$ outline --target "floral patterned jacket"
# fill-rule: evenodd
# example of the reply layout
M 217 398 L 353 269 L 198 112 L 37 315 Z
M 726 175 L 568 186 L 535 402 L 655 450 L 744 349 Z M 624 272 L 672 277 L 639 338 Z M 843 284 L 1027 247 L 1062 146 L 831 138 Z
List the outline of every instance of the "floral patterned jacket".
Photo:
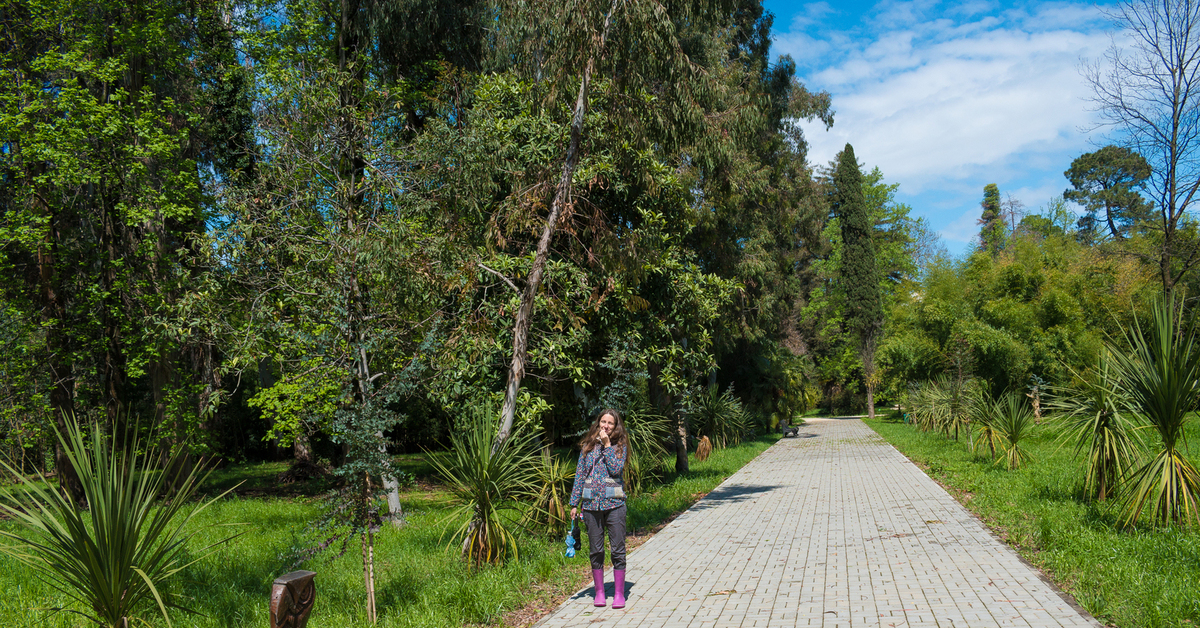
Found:
M 581 453 L 569 502 L 570 507 L 579 506 L 582 510 L 596 511 L 617 508 L 625 503 L 625 498 L 605 498 L 602 493 L 588 500 L 582 500 L 583 489 L 586 479 L 591 478 L 590 486 L 603 485 L 608 478 L 615 479 L 618 486 L 623 486 L 623 474 L 627 453 L 627 442 L 616 446 L 605 447 L 599 444 L 587 453 Z

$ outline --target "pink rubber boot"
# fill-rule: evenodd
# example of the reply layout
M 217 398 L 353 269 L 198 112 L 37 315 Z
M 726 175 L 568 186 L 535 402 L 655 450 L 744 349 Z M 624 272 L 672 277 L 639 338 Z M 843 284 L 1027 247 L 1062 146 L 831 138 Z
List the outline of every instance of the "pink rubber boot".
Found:
M 625 605 L 625 570 L 620 570 L 614 569 L 615 590 L 614 595 L 613 609 L 622 609 Z
M 595 592 L 594 607 L 602 607 L 606 606 L 606 602 L 604 586 L 603 569 L 593 569 L 593 576 L 595 588 Z

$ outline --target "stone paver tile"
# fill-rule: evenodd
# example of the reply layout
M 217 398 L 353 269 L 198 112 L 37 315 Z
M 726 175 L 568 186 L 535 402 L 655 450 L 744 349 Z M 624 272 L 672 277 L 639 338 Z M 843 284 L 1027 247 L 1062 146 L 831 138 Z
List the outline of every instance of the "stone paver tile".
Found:
M 982 524 L 916 467 L 860 421 L 854 419 L 812 420 L 796 439 L 782 439 L 629 555 L 627 608 L 621 610 L 592 608 L 589 586 L 538 623 L 538 628 L 605 626 L 613 628 L 770 628 L 788 626 L 911 628 L 933 627 L 1008 628 L 1099 627 L 1098 623 L 1076 611 L 1009 548 L 994 538 Z

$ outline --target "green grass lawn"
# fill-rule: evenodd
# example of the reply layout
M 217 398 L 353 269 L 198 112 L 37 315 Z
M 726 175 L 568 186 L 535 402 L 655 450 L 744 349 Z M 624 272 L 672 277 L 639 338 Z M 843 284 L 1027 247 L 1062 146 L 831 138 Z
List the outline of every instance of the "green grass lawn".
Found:
M 422 481 L 401 495 L 408 523 L 402 528 L 385 527 L 376 538 L 376 583 L 380 627 L 442 627 L 499 623 L 505 615 L 537 596 L 550 600 L 555 592 L 572 591 L 588 569 L 586 555 L 565 559 L 562 538 L 523 538 L 520 560 L 498 567 L 470 570 L 455 549 L 448 549 L 447 514 L 455 504 L 447 495 L 429 484 L 431 470 L 420 456 L 403 456 L 397 463 Z M 321 512 L 323 480 L 310 485 L 276 486 L 272 478 L 287 467 L 283 462 L 232 467 L 215 472 L 207 485 L 213 492 L 243 482 L 239 494 L 218 502 L 200 516 L 198 524 L 242 523 L 236 530 L 244 534 L 186 570 L 177 583 L 200 615 L 171 614 L 175 626 L 240 628 L 266 626 L 270 582 L 291 568 L 289 557 L 304 542 L 304 528 Z M 777 435 L 767 435 L 712 454 L 706 462 L 691 462 L 691 473 L 683 477 L 671 474 L 629 503 L 629 532 L 642 534 L 689 506 L 776 441 Z M 366 626 L 360 545 L 354 540 L 339 557 L 340 546 L 300 565 L 317 573 L 317 603 L 308 625 L 312 628 Z M 0 558 L 0 618 L 4 626 L 72 627 L 86 625 L 78 615 L 37 610 L 67 603 L 67 598 L 38 580 L 35 574 L 6 556 Z M 198 549 L 229 534 L 229 528 L 217 528 L 199 536 L 193 546 Z M 156 627 L 163 621 L 146 608 L 142 616 Z M 4 529 L 16 530 L 9 521 Z
M 1081 498 L 1083 463 L 1072 458 L 1070 446 L 1059 447 L 1049 426 L 1041 424 L 1027 443 L 1033 460 L 1027 467 L 1009 472 L 970 452 L 964 439 L 960 444 L 934 433 L 924 433 L 891 417 L 869 422 L 870 426 L 944 486 L 1033 564 L 1043 569 L 1059 586 L 1073 594 L 1082 606 L 1103 622 L 1124 628 L 1189 627 L 1200 623 L 1200 533 L 1196 530 L 1121 529 L 1110 505 L 1089 503 Z M 1200 453 L 1200 427 L 1193 420 L 1188 433 L 1194 463 Z

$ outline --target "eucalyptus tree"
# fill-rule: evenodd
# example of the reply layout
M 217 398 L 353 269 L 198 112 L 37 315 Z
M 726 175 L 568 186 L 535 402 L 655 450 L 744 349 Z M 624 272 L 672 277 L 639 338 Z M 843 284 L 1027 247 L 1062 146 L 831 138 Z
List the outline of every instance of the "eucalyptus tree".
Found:
M 624 132 L 620 101 L 604 90 L 595 94 L 587 120 L 594 132 L 585 137 L 578 171 L 583 182 L 575 210 L 563 220 L 547 261 L 547 274 L 535 303 L 542 315 L 530 321 L 526 369 L 537 381 L 534 395 L 522 389 L 514 421 L 527 421 L 542 413 L 547 444 L 553 437 L 553 418 L 570 417 L 570 406 L 586 404 L 611 383 L 596 365 L 612 357 L 614 342 L 622 345 L 623 362 L 649 379 L 652 369 L 660 387 L 680 395 L 697 375 L 712 370 L 713 330 L 733 288 L 732 283 L 704 271 L 686 239 L 694 220 L 683 180 L 665 160 L 670 157 L 644 147 Z M 442 209 L 456 241 L 472 245 L 464 262 L 477 268 L 473 281 L 456 291 L 450 317 L 463 323 L 451 332 L 435 364 L 430 390 L 446 407 L 493 402 L 470 398 L 472 389 L 492 390 L 512 357 L 497 340 L 511 329 L 522 295 L 513 278 L 526 270 L 534 240 L 529 231 L 541 228 L 530 216 L 528 191 L 554 169 L 554 142 L 567 134 L 567 125 L 540 104 L 544 85 L 522 80 L 510 72 L 481 78 L 474 92 L 470 123 L 461 129 L 449 120 L 435 120 L 414 147 L 424 159 L 414 191 Z M 563 385 L 568 402 L 544 405 L 554 397 L 563 398 Z
M 723 323 L 714 328 L 716 357 L 720 372 L 710 372 L 710 381 L 732 382 L 742 396 L 760 407 L 774 406 L 780 392 L 786 363 L 794 362 L 795 353 L 780 349 L 784 342 L 796 348 L 800 345 L 796 306 L 817 276 L 815 261 L 826 253 L 827 243 L 821 232 L 828 212 L 807 160 L 807 144 L 798 120 L 819 120 L 828 127 L 834 122 L 829 93 L 811 93 L 795 78 L 795 64 L 787 54 L 771 62 L 768 35 L 774 17 L 755 2 L 742 3 L 733 27 L 736 35 L 712 52 L 730 57 L 723 76 L 726 87 L 721 93 L 735 113 L 718 116 L 682 152 L 687 155 L 686 167 L 680 168 L 696 191 L 697 223 L 688 239 L 705 270 L 740 284 L 722 315 Z
M 682 2 L 667 6 L 639 0 L 577 0 L 562 6 L 556 3 L 524 2 L 503 5 L 502 27 L 498 50 L 518 60 L 517 67 L 527 77 L 546 84 L 547 105 L 570 107 L 571 121 L 559 167 L 546 188 L 546 217 L 532 255 L 513 324 L 511 361 L 507 373 L 501 425 L 496 438 L 497 447 L 509 436 L 516 409 L 517 397 L 526 369 L 530 321 L 560 219 L 574 208 L 574 181 L 583 150 L 588 109 L 594 80 L 600 79 L 607 96 L 622 105 L 609 113 L 622 117 L 622 127 L 641 144 L 650 139 L 666 151 L 673 150 L 705 125 L 705 109 L 719 83 L 712 80 L 714 68 L 699 64 L 689 48 L 690 36 L 710 33 L 728 24 L 733 6 L 717 1 Z M 574 97 L 565 104 L 559 98 L 563 92 Z

